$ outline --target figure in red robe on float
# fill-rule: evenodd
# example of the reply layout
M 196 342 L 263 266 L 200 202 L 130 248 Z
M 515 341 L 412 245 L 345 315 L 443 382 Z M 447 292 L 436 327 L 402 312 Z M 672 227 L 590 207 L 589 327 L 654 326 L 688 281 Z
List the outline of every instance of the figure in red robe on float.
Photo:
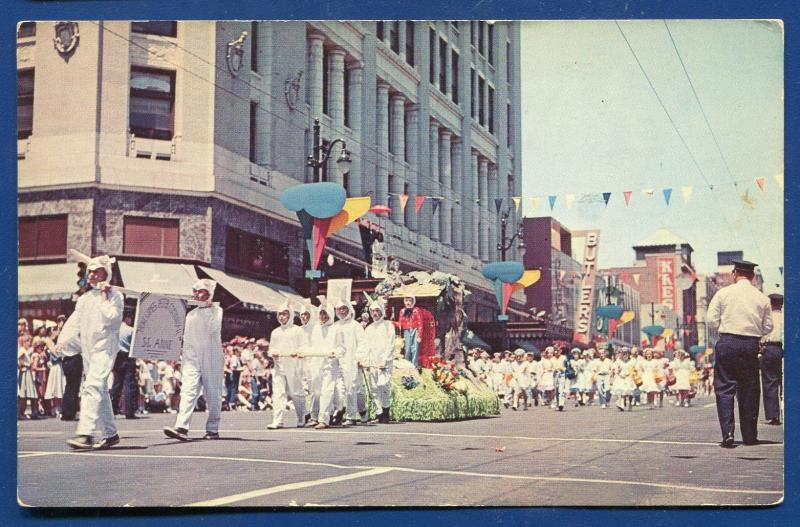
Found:
M 406 360 L 413 363 L 416 367 L 429 367 L 429 361 L 435 354 L 434 338 L 435 334 L 435 322 L 431 313 L 426 309 L 416 306 L 416 299 L 412 296 L 404 297 L 404 309 L 400 311 L 399 323 L 404 341 L 404 352 Z

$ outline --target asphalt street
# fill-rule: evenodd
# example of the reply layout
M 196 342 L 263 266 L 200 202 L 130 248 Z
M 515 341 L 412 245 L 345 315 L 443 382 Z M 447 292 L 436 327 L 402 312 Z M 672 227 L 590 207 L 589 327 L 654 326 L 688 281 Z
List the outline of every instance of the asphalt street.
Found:
M 252 507 L 337 506 L 645 506 L 766 505 L 780 503 L 783 498 L 783 427 L 759 424 L 760 445 L 721 449 L 718 445 L 720 433 L 712 398 L 699 398 L 692 408 L 635 409 L 629 413 L 595 407 L 566 408 L 564 412 L 538 407 L 526 412 L 503 410 L 500 417 L 446 423 L 404 423 L 321 430 L 291 428 L 269 431 L 270 412 L 223 412 L 220 441 L 201 440 L 206 413 L 195 413 L 190 442 L 183 443 L 164 437 L 161 427 L 173 425 L 173 414 L 147 415 L 138 420 L 117 420 L 122 443 L 106 451 L 74 452 L 64 442 L 73 435 L 76 423 L 48 420 L 19 422 L 18 459 L 18 499 L 21 505 L 33 507 L 214 506 Z

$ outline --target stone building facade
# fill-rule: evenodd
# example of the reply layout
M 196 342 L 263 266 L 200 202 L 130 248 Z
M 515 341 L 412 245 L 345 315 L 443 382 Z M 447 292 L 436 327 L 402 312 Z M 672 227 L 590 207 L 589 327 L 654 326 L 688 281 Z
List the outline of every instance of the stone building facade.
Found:
M 170 22 L 79 21 L 73 27 L 80 33 L 73 48 L 65 53 L 53 48 L 54 22 L 21 24 L 17 38 L 19 217 L 26 230 L 20 241 L 40 240 L 21 252 L 21 265 L 69 261 L 61 245 L 89 254 L 110 253 L 122 258 L 198 263 L 248 278 L 304 290 L 301 232 L 296 217 L 279 204 L 284 189 L 314 179 L 306 160 L 312 149 L 313 120 L 321 121 L 323 145 L 343 138 L 354 162 L 348 175 L 339 174 L 333 161 L 325 168 L 324 179 L 343 184 L 350 196 L 371 195 L 373 204 L 389 205 L 390 217 L 376 220 L 384 230 L 387 250 L 405 269 L 443 270 L 460 275 L 475 293 L 469 317 L 496 311 L 494 295 L 479 273 L 484 262 L 496 259 L 500 209 L 515 215 L 511 197 L 521 195 L 519 23 L 471 21 L 283 22 L 204 21 Z M 329 242 L 332 250 L 352 264 L 355 278 L 365 267 L 358 228 L 351 225 Z M 42 244 L 48 233 L 66 238 L 55 250 Z M 415 196 L 427 196 L 417 215 Z M 410 197 L 404 211 L 400 204 L 402 195 Z M 510 257 L 522 258 L 515 248 Z

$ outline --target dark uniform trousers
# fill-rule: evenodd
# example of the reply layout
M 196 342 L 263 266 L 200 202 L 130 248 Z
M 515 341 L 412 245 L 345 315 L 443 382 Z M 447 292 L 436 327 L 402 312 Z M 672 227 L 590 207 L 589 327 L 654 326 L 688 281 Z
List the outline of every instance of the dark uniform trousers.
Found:
M 782 367 L 783 349 L 781 344 L 774 343 L 770 343 L 765 345 L 761 361 L 761 378 L 763 393 L 763 398 L 766 420 L 771 420 L 780 419 L 780 414 L 779 391 L 781 386 L 782 376 Z
M 722 333 L 715 347 L 714 384 L 717 409 L 723 439 L 734 434 L 734 397 L 737 399 L 742 440 L 746 443 L 757 441 L 757 427 L 760 399 L 759 364 L 758 358 L 759 344 L 759 337 L 742 336 Z
M 62 367 L 65 379 L 65 388 L 63 396 L 62 409 L 62 420 L 70 420 L 74 419 L 78 410 L 79 402 L 79 392 L 82 378 L 83 368 L 83 359 L 80 353 L 73 356 L 65 356 L 62 361 Z
M 121 351 L 117 353 L 113 369 L 114 379 L 110 393 L 112 401 L 112 407 L 115 414 L 124 413 L 126 417 L 131 417 L 135 415 L 135 411 L 138 405 L 138 385 L 136 379 L 136 375 L 137 367 L 135 358 L 129 358 L 129 353 Z M 124 389 L 124 394 L 125 408 L 121 410 L 119 406 L 121 397 Z

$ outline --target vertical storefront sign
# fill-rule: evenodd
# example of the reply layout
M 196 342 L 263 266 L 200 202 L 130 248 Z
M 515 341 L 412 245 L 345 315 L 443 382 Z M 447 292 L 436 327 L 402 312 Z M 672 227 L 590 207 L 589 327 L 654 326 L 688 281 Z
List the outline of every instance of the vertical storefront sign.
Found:
M 664 305 L 674 312 L 676 303 L 675 290 L 675 261 L 673 257 L 659 257 L 656 262 L 657 266 L 657 299 L 658 303 Z
M 597 259 L 599 240 L 599 231 L 585 231 L 585 238 L 584 255 L 582 267 L 582 275 L 579 292 L 578 302 L 575 317 L 575 329 L 573 337 L 573 341 L 585 344 L 589 343 L 592 326 L 595 286 L 597 267 Z

